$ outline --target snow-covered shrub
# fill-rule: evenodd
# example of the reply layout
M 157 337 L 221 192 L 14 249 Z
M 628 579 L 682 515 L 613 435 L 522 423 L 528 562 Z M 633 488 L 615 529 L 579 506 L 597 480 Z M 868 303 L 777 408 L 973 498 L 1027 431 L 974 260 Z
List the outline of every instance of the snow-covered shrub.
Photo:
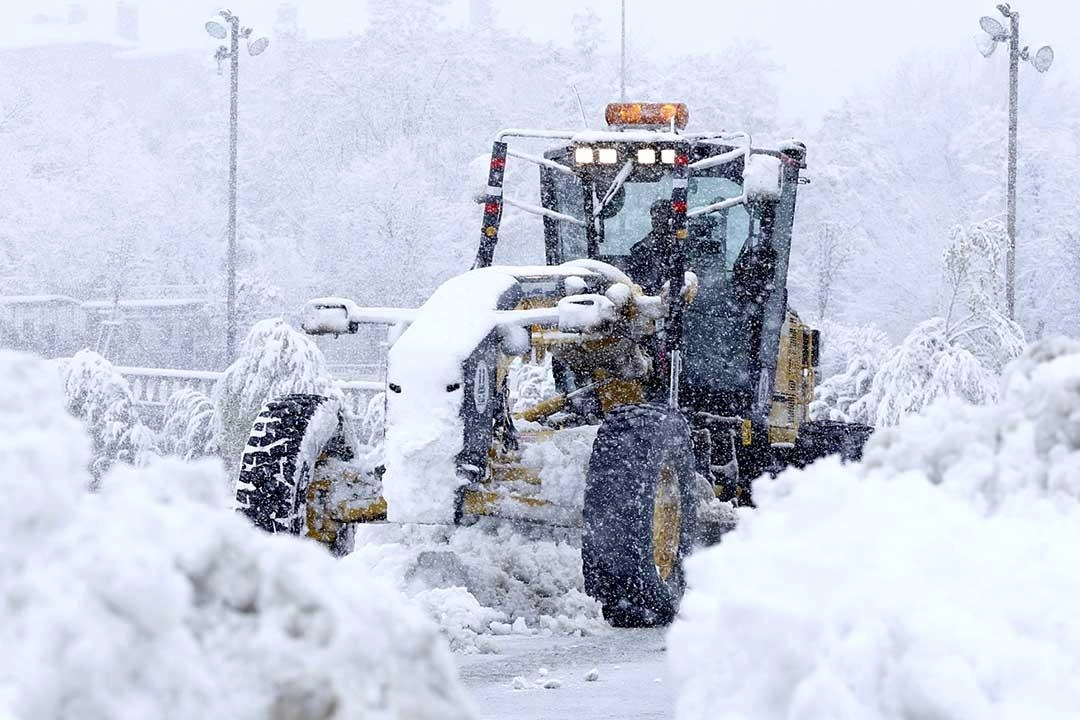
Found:
M 1058 339 L 1035 344 L 1007 372 L 1000 403 L 977 407 L 950 398 L 873 435 L 860 466 L 828 460 L 754 484 L 758 509 L 741 511 L 740 525 L 719 545 L 688 559 L 689 591 L 669 638 L 674 672 L 679 686 L 677 717 L 683 720 L 711 718 L 769 720 L 956 718 L 1059 718 L 1080 716 L 1080 567 L 1073 556 L 1080 543 L 1080 342 Z
M 894 425 L 907 415 L 920 412 L 938 398 L 955 397 L 977 404 L 994 400 L 997 396 L 999 381 L 973 354 L 952 341 L 942 318 L 932 318 L 919 324 L 879 367 L 868 393 L 850 405 L 847 413 L 851 418 L 880 427 Z
M 873 419 L 853 412 L 851 407 L 870 392 L 875 374 L 888 353 L 890 346 L 887 336 L 873 324 L 853 327 L 827 322 L 822 328 L 822 343 L 819 382 L 815 385 L 814 399 L 809 408 L 812 419 L 821 419 L 872 424 Z
M 826 379 L 817 387 L 810 414 L 816 419 L 844 420 L 881 426 L 895 424 L 906 414 L 918 412 L 938 397 L 960 397 L 979 404 L 996 398 L 999 375 L 1007 363 L 1021 354 L 1026 344 L 1022 328 L 1006 316 L 1003 266 L 1008 239 L 1002 222 L 993 219 L 954 228 L 951 242 L 942 257 L 946 291 L 941 316 L 919 324 L 900 345 L 885 357 L 850 355 L 844 372 L 831 376 L 827 368 L 823 368 Z
M 868 404 L 858 402 L 870 393 L 878 367 L 871 356 L 859 355 L 852 358 L 846 370 L 830 377 L 817 384 L 814 389 L 814 398 L 809 407 L 810 417 L 815 420 L 829 420 L 869 424 L 873 424 L 873 418 L 866 415 L 864 411 Z
M 95 482 L 115 463 L 143 464 L 156 453 L 156 444 L 153 432 L 141 422 L 131 389 L 127 382 L 106 359 L 91 350 L 83 350 L 61 364 L 68 410 L 83 421 L 93 440 L 94 451 L 90 466 Z
M 216 384 L 212 396 L 216 411 L 216 436 L 219 449 L 228 466 L 237 462 L 248 437 L 253 422 L 263 404 L 276 397 L 293 393 L 310 393 L 340 398 L 341 394 L 322 353 L 311 338 L 293 328 L 280 317 L 256 322 L 241 345 L 237 360 L 230 365 Z
M 818 370 L 821 378 L 826 379 L 846 371 L 856 359 L 865 358 L 868 364 L 876 367 L 888 353 L 892 345 L 888 337 L 876 324 L 871 323 L 855 326 L 826 320 L 817 326 L 821 333 L 819 366 Z
M 167 400 L 165 410 L 165 421 L 160 435 L 159 446 L 162 453 L 190 460 L 215 454 L 217 449 L 215 431 L 215 408 L 209 397 L 195 389 L 186 388 L 175 391 Z
M 472 716 L 445 643 L 432 623 L 391 588 L 352 572 L 315 545 L 295 538 L 262 533 L 228 508 L 220 465 L 206 460 L 194 465 L 167 458 L 141 468 L 118 466 L 107 477 L 99 493 L 86 492 L 90 446 L 78 423 L 66 414 L 60 389 L 42 361 L 0 352 L 0 475 L 0 596 L 4 620 L 0 625 L 0 696 L 7 694 L 12 715 L 25 720 L 120 720 L 214 718 L 245 720 L 344 720 L 354 718 L 464 718 Z

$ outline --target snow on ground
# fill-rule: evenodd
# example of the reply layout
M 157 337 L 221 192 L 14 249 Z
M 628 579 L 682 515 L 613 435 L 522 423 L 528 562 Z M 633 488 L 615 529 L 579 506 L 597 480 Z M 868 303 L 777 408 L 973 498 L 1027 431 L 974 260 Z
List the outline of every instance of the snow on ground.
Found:
M 560 536 L 559 530 L 514 526 L 504 521 L 481 521 L 472 526 L 456 528 L 420 525 L 359 525 L 354 552 L 341 561 L 347 572 L 379 578 L 395 585 L 427 611 L 436 620 L 455 650 L 466 653 L 495 652 L 494 635 L 593 635 L 608 631 L 596 602 L 583 593 L 580 547 L 573 535 Z
M 77 717 L 83 720 L 208 717 L 334 720 L 341 718 L 462 718 L 472 716 L 445 643 L 433 623 L 386 586 L 339 563 L 313 543 L 261 533 L 227 508 L 220 468 L 216 463 L 186 464 L 176 460 L 159 461 L 144 468 L 120 467 L 104 477 L 100 493 L 88 493 L 90 444 L 78 421 L 66 414 L 57 374 L 40 359 L 0 352 L 0 498 L 0 613 L 5 619 L 0 625 L 0 711 L 27 720 Z
M 1080 530 L 1080 343 L 1058 339 L 1035 344 L 1007 373 L 999 405 L 976 407 L 948 400 L 873 436 L 861 465 L 842 466 L 832 459 L 755 484 L 759 509 L 743 512 L 740 526 L 718 546 L 689 558 L 689 590 L 670 636 L 673 675 L 678 679 L 678 717 L 727 719 L 926 718 L 962 720 L 1080 716 L 1080 566 L 1074 561 Z
M 491 639 L 498 653 L 458 656 L 462 680 L 469 691 L 481 720 L 506 720 L 513 717 L 534 720 L 564 720 L 571 717 L 592 720 L 668 720 L 673 716 L 674 696 L 666 660 L 664 629 L 612 630 L 600 636 L 581 638 L 563 636 L 541 637 L 504 636 Z

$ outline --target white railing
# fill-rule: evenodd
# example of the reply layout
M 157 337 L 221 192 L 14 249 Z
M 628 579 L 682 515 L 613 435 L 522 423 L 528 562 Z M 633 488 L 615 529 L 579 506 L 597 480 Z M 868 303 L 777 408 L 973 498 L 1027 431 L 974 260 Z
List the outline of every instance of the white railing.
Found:
M 162 415 L 169 397 L 178 390 L 191 389 L 210 396 L 214 385 L 223 374 L 222 372 L 155 368 L 117 367 L 114 369 L 125 378 L 130 386 L 136 403 L 151 421 L 163 421 Z M 369 402 L 376 394 L 384 391 L 384 382 L 380 379 L 343 379 L 366 375 L 370 377 L 381 377 L 383 373 L 382 365 L 334 366 L 332 371 L 344 395 L 347 408 L 362 417 L 365 413 Z
M 130 386 L 137 405 L 153 408 L 164 408 L 170 396 L 179 390 L 186 389 L 198 390 L 209 397 L 214 385 L 223 373 L 218 372 L 154 368 L 117 367 L 114 369 L 126 378 Z

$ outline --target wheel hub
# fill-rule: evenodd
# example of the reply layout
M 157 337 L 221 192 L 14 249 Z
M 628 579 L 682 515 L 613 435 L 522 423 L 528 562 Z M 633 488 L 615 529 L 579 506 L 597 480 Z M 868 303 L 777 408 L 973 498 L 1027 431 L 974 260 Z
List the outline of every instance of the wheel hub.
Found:
M 681 503 L 677 476 L 672 466 L 666 464 L 661 469 L 654 500 L 653 519 L 653 552 L 654 564 L 661 579 L 667 581 L 674 572 L 677 563 L 680 540 L 681 516 Z

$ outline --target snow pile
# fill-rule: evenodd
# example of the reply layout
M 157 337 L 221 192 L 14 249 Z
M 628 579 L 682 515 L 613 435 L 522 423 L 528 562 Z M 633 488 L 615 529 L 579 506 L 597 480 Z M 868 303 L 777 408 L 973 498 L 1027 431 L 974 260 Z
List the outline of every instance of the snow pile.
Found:
M 382 480 L 390 521 L 443 523 L 453 521 L 455 492 L 465 481 L 457 476 L 454 461 L 463 446 L 463 424 L 460 413 L 463 402 L 474 402 L 474 398 L 465 398 L 465 380 L 462 376 L 462 365 L 495 328 L 498 299 L 517 282 L 513 276 L 490 267 L 474 270 L 444 282 L 420 308 L 414 320 L 388 352 L 388 385 L 385 450 L 387 471 Z M 490 382 L 482 391 L 489 392 Z
M 82 350 L 70 359 L 59 361 L 66 393 L 68 411 L 82 420 L 93 441 L 94 449 L 90 467 L 94 480 L 98 481 L 115 462 L 143 464 L 156 454 L 156 442 L 153 432 L 142 424 L 130 386 L 105 358 L 91 350 Z
M 358 526 L 355 551 L 341 561 L 353 574 L 382 579 L 397 586 L 434 617 L 455 650 L 466 652 L 489 652 L 495 650 L 489 636 L 512 634 L 595 634 L 607 631 L 597 603 L 583 593 L 580 546 L 545 529 L 514 528 L 503 522 L 482 520 L 473 526 L 455 528 L 424 526 Z
M 238 357 L 227 369 L 214 388 L 213 401 L 217 409 L 216 422 L 217 445 L 230 470 L 238 463 L 255 418 L 265 403 L 279 396 L 295 393 L 321 394 L 341 401 L 341 392 L 334 380 L 326 360 L 313 339 L 294 329 L 281 318 L 272 318 L 255 323 L 241 345 Z
M 0 355 L 0 374 L 8 391 L 0 394 L 0 496 L 9 499 L 0 506 L 0 605 L 5 621 L 0 624 L 0 697 L 8 696 L 11 714 L 24 719 L 228 718 L 318 720 L 353 718 L 462 718 L 471 716 L 445 645 L 434 626 L 392 590 L 348 571 L 317 546 L 297 539 L 261 533 L 227 508 L 220 467 L 208 461 L 193 465 L 170 459 L 142 468 L 122 466 L 105 477 L 99 493 L 86 492 L 90 444 L 76 421 L 66 414 L 55 375 L 42 361 L 5 352 Z
M 670 636 L 675 674 L 680 680 L 678 718 L 770 719 L 835 718 L 1001 718 L 1074 717 L 1080 714 L 1080 569 L 1074 557 L 1080 534 L 1080 342 L 1053 339 L 1032 347 L 1008 371 L 1000 404 L 975 408 L 952 398 L 873 436 L 861 466 L 826 460 L 754 485 L 759 510 L 744 511 L 737 529 L 688 562 L 689 590 Z

